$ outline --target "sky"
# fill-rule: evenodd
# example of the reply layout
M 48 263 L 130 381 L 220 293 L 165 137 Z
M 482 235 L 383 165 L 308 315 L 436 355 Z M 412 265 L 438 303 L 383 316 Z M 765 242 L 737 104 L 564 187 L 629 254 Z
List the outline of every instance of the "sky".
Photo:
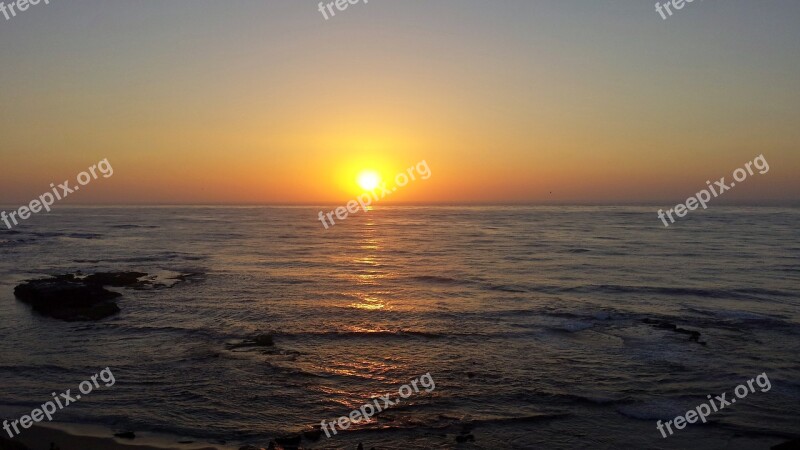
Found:
M 361 192 L 355 180 L 360 170 L 375 169 L 387 180 L 424 160 L 430 169 L 430 179 L 414 181 L 394 194 L 393 201 L 432 203 L 678 203 L 763 153 L 771 169 L 726 193 L 724 201 L 758 204 L 800 203 L 800 26 L 800 2 L 793 0 L 695 0 L 664 21 L 650 0 L 427 0 L 372 0 L 355 4 L 326 20 L 312 0 L 69 0 L 49 0 L 0 23 L 0 204 L 23 204 L 106 157 L 115 174 L 97 181 L 67 201 L 90 204 L 267 204 L 343 202 Z

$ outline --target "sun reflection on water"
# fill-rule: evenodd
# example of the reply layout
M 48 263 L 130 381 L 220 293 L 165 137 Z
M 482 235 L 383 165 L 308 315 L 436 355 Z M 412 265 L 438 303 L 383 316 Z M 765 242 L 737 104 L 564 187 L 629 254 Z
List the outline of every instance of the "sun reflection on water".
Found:
M 352 263 L 357 266 L 364 267 L 364 269 L 353 275 L 354 286 L 356 286 L 355 292 L 346 292 L 345 294 L 359 299 L 347 306 L 351 308 L 369 311 L 391 309 L 382 296 L 387 293 L 383 291 L 376 291 L 377 287 L 381 286 L 381 280 L 387 277 L 386 271 L 381 268 L 382 264 L 380 252 L 383 247 L 382 237 L 378 235 L 375 221 L 373 216 L 368 216 L 360 230 L 357 256 L 352 259 Z
M 373 297 L 365 297 L 359 302 L 355 302 L 350 305 L 350 307 L 359 309 L 370 310 L 378 310 L 386 308 L 387 305 L 381 300 L 377 298 Z

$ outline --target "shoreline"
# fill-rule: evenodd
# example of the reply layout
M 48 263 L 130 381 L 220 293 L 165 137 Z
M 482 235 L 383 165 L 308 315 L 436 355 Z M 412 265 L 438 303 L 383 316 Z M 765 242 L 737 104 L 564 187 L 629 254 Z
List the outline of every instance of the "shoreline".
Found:
M 225 444 L 214 444 L 203 442 L 190 438 L 171 435 L 146 432 L 136 432 L 136 439 L 126 439 L 115 437 L 114 432 L 109 428 L 97 425 L 72 424 L 64 423 L 50 423 L 44 424 L 38 423 L 25 432 L 12 439 L 8 439 L 5 434 L 0 442 L 0 450 L 4 450 L 6 442 L 22 444 L 30 450 L 48 450 L 52 442 L 61 450 L 237 450 L 241 447 Z M 18 450 L 11 445 L 9 449 Z

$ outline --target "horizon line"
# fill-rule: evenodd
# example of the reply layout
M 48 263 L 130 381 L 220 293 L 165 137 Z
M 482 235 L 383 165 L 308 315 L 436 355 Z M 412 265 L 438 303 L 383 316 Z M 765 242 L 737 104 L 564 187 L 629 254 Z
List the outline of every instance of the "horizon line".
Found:
M 342 206 L 348 203 L 324 202 L 123 202 L 119 203 L 107 202 L 79 203 L 60 204 L 61 207 L 200 207 L 332 207 Z M 515 207 L 550 206 L 604 206 L 608 207 L 623 206 L 665 206 L 674 205 L 674 201 L 653 201 L 593 202 L 455 202 L 383 202 L 370 206 L 415 206 L 442 207 L 446 206 L 479 207 L 492 206 Z M 800 200 L 768 200 L 757 203 L 746 201 L 721 201 L 715 204 L 719 206 L 758 207 L 800 207 Z M 17 208 L 27 204 L 0 203 L 0 208 L 9 207 Z

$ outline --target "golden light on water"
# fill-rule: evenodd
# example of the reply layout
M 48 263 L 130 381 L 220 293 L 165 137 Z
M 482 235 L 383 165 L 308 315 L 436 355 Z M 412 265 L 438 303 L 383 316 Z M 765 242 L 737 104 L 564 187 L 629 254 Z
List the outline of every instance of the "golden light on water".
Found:
M 357 309 L 370 310 L 378 310 L 386 308 L 386 304 L 381 300 L 375 297 L 368 296 L 363 298 L 360 302 L 353 303 L 349 306 Z

